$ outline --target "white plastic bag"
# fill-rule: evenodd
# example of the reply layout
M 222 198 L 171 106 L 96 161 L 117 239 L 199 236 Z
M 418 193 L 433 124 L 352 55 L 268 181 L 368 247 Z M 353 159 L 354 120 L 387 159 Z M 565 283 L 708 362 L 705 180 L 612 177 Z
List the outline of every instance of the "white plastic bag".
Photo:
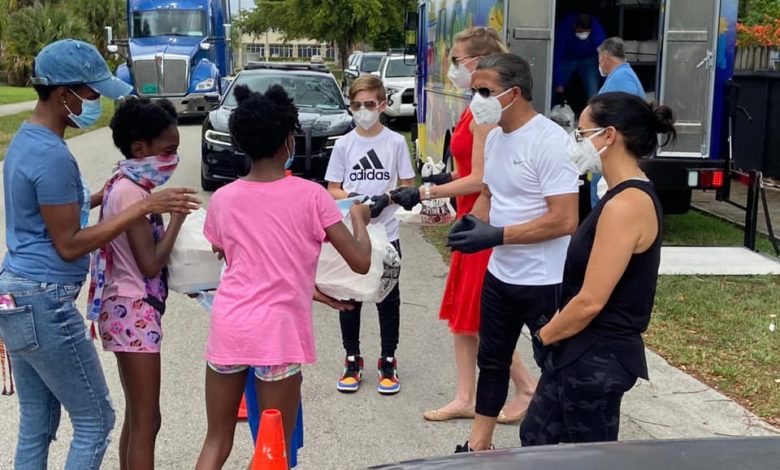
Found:
M 168 285 L 171 290 L 185 294 L 214 289 L 218 286 L 223 263 L 212 251 L 211 243 L 207 240 L 203 234 L 204 225 L 206 217 L 206 210 L 199 209 L 188 216 L 183 225 L 170 256 L 168 266 Z
M 388 240 L 384 225 L 368 225 L 368 231 L 372 246 L 370 271 L 366 274 L 362 275 L 353 272 L 346 262 L 331 244 L 324 244 L 318 263 L 316 278 L 316 286 L 324 294 L 339 300 L 378 303 L 384 300 L 397 283 L 400 272 L 400 258 L 396 250 Z M 345 223 L 351 231 L 351 224 L 348 218 Z
M 409 211 L 400 208 L 395 215 L 396 219 L 403 223 L 429 226 L 434 225 L 446 225 L 452 222 L 456 218 L 456 213 L 448 198 L 424 200 Z M 445 166 L 443 163 L 434 163 L 432 158 L 428 157 L 420 172 L 423 177 L 439 174 L 444 170 Z M 430 185 L 429 182 L 424 185 Z
M 572 109 L 568 104 L 565 103 L 554 106 L 547 117 L 561 126 L 568 132 L 572 132 L 575 128 L 575 114 Z

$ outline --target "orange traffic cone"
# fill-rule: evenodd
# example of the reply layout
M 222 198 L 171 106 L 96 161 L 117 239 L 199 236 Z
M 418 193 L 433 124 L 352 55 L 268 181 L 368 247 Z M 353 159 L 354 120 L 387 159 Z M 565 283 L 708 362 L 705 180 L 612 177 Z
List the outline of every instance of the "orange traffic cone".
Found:
M 254 457 L 250 469 L 253 470 L 288 470 L 288 463 L 281 411 L 274 409 L 264 410 L 261 416 L 261 419 Z
M 240 404 L 237 415 L 238 420 L 244 420 L 248 419 L 248 415 L 245 395 L 243 395 Z

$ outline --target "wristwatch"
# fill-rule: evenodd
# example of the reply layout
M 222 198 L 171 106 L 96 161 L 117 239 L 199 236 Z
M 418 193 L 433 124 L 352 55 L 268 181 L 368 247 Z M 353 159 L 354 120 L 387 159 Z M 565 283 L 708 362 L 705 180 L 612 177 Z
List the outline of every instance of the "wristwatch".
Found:
M 537 332 L 533 334 L 532 339 L 533 346 L 543 349 L 546 347 L 540 335 L 540 330 L 537 331 Z

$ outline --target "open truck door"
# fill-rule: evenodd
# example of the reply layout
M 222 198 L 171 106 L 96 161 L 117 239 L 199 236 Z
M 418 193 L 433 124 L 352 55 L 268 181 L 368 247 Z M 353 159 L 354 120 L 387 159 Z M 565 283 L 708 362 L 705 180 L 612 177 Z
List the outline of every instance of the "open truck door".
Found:
M 522 0 L 513 0 L 508 3 L 506 38 L 510 51 L 526 59 L 531 67 L 533 82 L 533 104 L 537 111 L 547 114 L 551 107 L 551 98 L 553 55 L 553 44 L 556 1 Z
M 658 96 L 659 102 L 672 108 L 676 114 L 678 138 L 677 143 L 661 150 L 658 155 L 662 157 L 710 158 L 710 148 L 715 77 L 716 52 L 719 27 L 719 2 L 714 0 L 666 0 L 662 13 L 663 41 Z

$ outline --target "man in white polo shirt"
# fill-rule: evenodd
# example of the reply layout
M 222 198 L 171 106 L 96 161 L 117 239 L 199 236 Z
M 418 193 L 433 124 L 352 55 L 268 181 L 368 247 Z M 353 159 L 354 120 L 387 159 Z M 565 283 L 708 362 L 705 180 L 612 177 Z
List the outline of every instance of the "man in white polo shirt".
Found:
M 483 191 L 472 212 L 453 227 L 447 244 L 451 249 L 468 253 L 494 248 L 483 288 L 481 304 L 480 342 L 478 357 L 479 374 L 476 403 L 476 415 L 469 440 L 457 452 L 484 450 L 490 448 L 497 417 L 506 399 L 512 355 L 523 326 L 527 325 L 533 335 L 557 312 L 564 264 L 570 236 L 576 229 L 578 222 L 578 172 L 569 160 L 569 149 L 574 144 L 562 128 L 534 110 L 531 104 L 532 82 L 530 67 L 524 59 L 512 54 L 497 54 L 483 58 L 473 76 L 474 97 L 470 108 L 478 124 L 499 124 L 489 135 L 486 143 Z

